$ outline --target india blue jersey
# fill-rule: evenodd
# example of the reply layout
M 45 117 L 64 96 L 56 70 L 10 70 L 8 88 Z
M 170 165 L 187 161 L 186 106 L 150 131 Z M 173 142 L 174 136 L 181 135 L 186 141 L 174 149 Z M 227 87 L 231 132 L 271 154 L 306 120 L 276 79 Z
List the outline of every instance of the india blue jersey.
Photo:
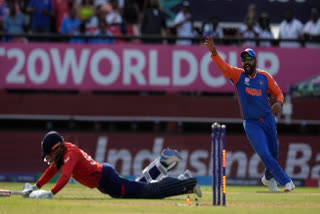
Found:
M 277 101 L 281 101 L 283 104 L 283 94 L 281 90 L 276 82 L 271 75 L 264 71 L 257 69 L 257 74 L 253 77 L 248 76 L 243 69 L 235 67 L 228 65 L 218 54 L 215 56 L 211 56 L 211 57 L 219 68 L 227 78 L 231 80 L 235 86 L 237 94 L 239 99 L 239 103 L 241 115 L 244 120 L 251 120 L 263 118 L 267 115 L 272 113 L 269 101 L 267 94 L 269 92 L 275 97 Z

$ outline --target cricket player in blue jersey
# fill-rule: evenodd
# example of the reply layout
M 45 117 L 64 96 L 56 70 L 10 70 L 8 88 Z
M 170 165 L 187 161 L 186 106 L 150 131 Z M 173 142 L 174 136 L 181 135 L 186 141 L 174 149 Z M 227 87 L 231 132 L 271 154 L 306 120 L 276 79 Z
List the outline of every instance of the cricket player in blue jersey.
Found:
M 278 192 L 277 182 L 284 187 L 283 192 L 291 192 L 295 187 L 294 183 L 283 170 L 278 163 L 278 146 L 276 124 L 274 116 L 276 116 L 280 113 L 283 103 L 284 96 L 278 85 L 271 75 L 265 71 L 256 68 L 256 53 L 251 49 L 247 49 L 241 52 L 240 56 L 242 60 L 242 68 L 233 67 L 226 63 L 219 55 L 216 50 L 214 42 L 212 37 L 206 38 L 204 43 L 212 54 L 211 57 L 217 66 L 222 72 L 235 86 L 239 101 L 240 112 L 243 119 L 243 125 L 247 136 L 253 148 L 257 153 L 261 159 L 265 167 L 265 173 L 261 180 L 264 185 L 268 187 L 271 192 Z M 268 92 L 275 97 L 276 101 L 271 107 L 267 95 Z

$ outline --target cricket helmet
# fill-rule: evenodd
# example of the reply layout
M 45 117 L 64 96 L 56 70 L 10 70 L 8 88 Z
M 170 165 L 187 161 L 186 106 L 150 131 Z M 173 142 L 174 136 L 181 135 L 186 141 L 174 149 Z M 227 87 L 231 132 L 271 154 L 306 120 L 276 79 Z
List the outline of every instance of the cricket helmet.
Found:
M 41 141 L 42 152 L 41 156 L 44 160 L 46 162 L 50 165 L 53 160 L 58 170 L 62 164 L 62 157 L 64 149 L 64 140 L 63 138 L 58 132 L 54 131 L 50 131 L 44 136 L 42 142 Z M 53 155 L 52 159 L 48 159 L 48 155 L 51 154 Z

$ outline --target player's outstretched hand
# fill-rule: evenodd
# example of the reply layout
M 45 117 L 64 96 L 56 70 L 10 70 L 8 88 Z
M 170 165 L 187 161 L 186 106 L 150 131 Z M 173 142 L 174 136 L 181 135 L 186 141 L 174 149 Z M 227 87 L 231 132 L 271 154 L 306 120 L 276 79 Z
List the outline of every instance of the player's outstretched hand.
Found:
M 29 197 L 31 198 L 44 199 L 50 199 L 54 196 L 52 192 L 51 191 L 39 190 L 35 190 L 37 191 L 33 191 L 30 195 Z
M 276 116 L 278 116 L 280 112 L 282 107 L 281 108 L 281 103 L 279 102 L 277 102 L 273 104 L 271 108 L 272 108 L 272 113 Z
M 205 44 L 210 52 L 211 52 L 215 55 L 214 53 L 216 53 L 216 50 L 214 42 L 212 36 L 208 37 L 207 37 L 204 42 L 204 46 Z

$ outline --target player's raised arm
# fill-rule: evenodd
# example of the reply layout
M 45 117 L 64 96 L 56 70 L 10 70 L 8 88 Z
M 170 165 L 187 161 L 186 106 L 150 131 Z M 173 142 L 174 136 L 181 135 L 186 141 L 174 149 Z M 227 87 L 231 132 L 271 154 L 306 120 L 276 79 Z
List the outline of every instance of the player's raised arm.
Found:
M 211 52 L 214 57 L 215 55 L 216 57 L 217 53 L 214 42 L 212 37 L 211 36 L 206 38 L 204 43 L 207 47 L 210 52 Z
M 242 69 L 230 66 L 230 65 L 223 60 L 217 52 L 216 49 L 215 44 L 212 37 L 211 36 L 206 38 L 203 44 L 207 46 L 208 50 L 210 51 L 212 55 L 211 56 L 212 60 L 214 61 L 217 66 L 227 78 L 232 80 L 234 84 L 239 80 L 240 76 L 243 71 Z

